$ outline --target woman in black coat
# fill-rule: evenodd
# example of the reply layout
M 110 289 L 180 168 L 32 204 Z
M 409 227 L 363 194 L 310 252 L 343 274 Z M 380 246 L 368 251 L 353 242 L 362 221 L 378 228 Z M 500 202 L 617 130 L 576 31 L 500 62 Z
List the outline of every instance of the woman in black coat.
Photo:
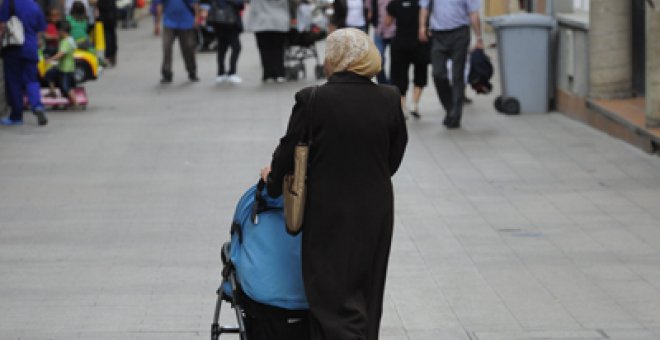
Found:
M 296 93 L 296 100 L 286 134 L 275 151 L 270 168 L 262 169 L 262 176 L 267 180 L 269 194 L 276 196 L 281 195 L 283 176 L 293 169 L 293 152 L 296 144 L 305 138 L 309 120 L 312 119 L 313 138 L 310 152 L 308 180 L 308 193 L 303 227 L 302 254 L 304 286 L 310 307 L 311 340 L 369 340 L 378 339 L 386 275 L 393 229 L 394 201 L 391 179 L 401 163 L 407 141 L 405 121 L 401 108 L 399 91 L 393 87 L 376 85 L 370 80 L 381 68 L 380 55 L 367 35 L 355 28 L 337 30 L 328 36 L 325 63 L 326 72 L 330 75 L 327 83 L 318 88 L 314 102 L 310 103 L 311 87 Z M 311 105 L 310 116 L 305 115 L 307 105 Z

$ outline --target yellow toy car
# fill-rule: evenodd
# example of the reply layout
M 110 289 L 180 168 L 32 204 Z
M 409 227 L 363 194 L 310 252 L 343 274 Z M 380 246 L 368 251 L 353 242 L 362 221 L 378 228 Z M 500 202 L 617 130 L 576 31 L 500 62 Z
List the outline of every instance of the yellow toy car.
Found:
M 75 66 L 74 77 L 77 84 L 79 84 L 91 80 L 95 80 L 99 78 L 100 74 L 99 59 L 95 54 L 89 51 L 79 49 L 74 52 Z M 53 65 L 47 65 L 42 53 L 39 58 L 38 69 L 40 78 L 43 79 L 46 73 Z

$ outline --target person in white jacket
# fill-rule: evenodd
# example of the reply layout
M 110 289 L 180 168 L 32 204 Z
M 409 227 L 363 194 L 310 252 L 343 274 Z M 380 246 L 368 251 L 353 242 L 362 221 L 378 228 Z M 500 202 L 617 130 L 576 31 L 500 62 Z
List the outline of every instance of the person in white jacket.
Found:
M 285 82 L 284 52 L 287 34 L 290 28 L 290 23 L 291 17 L 290 13 L 289 0 L 250 0 L 245 20 L 245 26 L 246 30 L 255 33 L 263 70 L 262 81 L 266 82 L 270 80 L 280 83 Z

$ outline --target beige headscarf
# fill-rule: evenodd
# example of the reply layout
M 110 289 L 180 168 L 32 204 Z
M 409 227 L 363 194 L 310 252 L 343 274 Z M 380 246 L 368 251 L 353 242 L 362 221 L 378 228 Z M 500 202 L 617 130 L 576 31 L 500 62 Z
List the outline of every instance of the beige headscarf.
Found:
M 365 77 L 371 78 L 381 71 L 381 57 L 379 52 L 370 38 L 363 31 L 353 28 L 343 28 L 335 31 L 327 37 L 325 61 L 326 69 L 331 73 L 349 71 Z

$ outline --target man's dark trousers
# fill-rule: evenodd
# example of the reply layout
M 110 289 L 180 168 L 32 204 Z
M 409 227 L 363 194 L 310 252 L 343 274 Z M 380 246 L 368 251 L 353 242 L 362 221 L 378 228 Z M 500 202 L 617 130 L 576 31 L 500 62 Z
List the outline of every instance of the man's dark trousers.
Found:
M 172 69 L 172 52 L 174 41 L 178 36 L 181 51 L 189 76 L 196 75 L 196 58 L 195 60 L 196 38 L 195 31 L 193 28 L 189 29 L 174 29 L 165 27 L 163 30 L 163 54 L 162 75 L 164 79 L 171 80 L 173 74 Z
M 443 123 L 449 127 L 459 127 L 462 114 L 463 99 L 465 86 L 464 71 L 470 40 L 470 33 L 469 26 L 462 26 L 452 30 L 441 31 L 433 30 L 432 35 L 431 60 L 433 68 L 433 78 L 438 96 L 447 114 Z M 448 77 L 447 60 L 452 60 L 452 78 L 451 85 Z

